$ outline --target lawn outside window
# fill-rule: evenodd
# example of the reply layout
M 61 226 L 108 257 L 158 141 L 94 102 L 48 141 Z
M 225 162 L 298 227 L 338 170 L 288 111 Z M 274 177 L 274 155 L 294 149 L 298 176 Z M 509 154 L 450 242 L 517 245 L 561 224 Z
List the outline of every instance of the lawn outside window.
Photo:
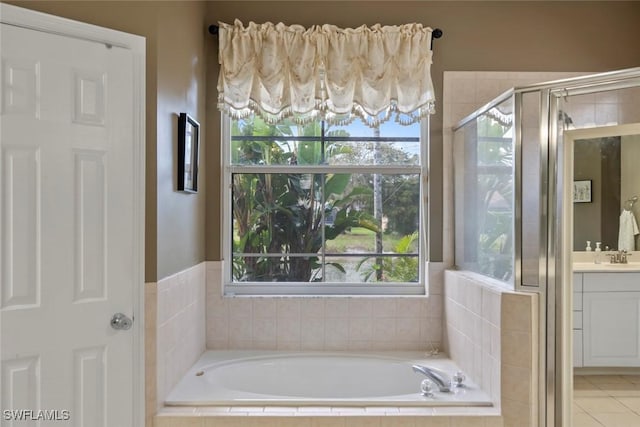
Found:
M 222 153 L 224 175 L 223 254 L 225 295 L 425 295 L 425 232 L 426 157 L 428 118 L 409 126 L 401 126 L 389 121 L 371 129 L 358 120 L 346 125 L 332 125 L 320 120 L 303 125 L 284 120 L 271 126 L 256 115 L 234 120 L 223 114 Z

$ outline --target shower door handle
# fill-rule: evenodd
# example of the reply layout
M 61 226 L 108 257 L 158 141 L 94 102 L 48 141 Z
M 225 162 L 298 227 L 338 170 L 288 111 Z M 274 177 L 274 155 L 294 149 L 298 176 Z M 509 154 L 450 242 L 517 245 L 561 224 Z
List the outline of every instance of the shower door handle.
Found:
M 127 330 L 131 328 L 133 322 L 131 318 L 122 313 L 115 313 L 111 319 L 110 324 L 113 329 L 118 330 Z

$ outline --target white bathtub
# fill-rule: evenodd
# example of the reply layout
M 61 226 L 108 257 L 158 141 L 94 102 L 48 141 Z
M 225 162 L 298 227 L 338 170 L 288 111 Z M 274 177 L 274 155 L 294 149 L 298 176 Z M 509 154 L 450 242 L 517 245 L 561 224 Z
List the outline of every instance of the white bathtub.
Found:
M 478 388 L 472 380 L 467 378 L 464 387 L 454 387 L 451 393 L 435 392 L 434 397 L 425 397 L 420 392 L 420 385 L 425 376 L 413 371 L 412 364 L 418 364 L 433 367 L 452 375 L 459 370 L 450 359 L 428 356 L 421 352 L 361 353 L 238 351 L 206 351 L 166 398 L 165 405 L 170 406 L 236 405 L 265 406 L 277 405 L 292 406 L 320 405 L 329 406 L 491 406 L 492 402 L 487 394 Z

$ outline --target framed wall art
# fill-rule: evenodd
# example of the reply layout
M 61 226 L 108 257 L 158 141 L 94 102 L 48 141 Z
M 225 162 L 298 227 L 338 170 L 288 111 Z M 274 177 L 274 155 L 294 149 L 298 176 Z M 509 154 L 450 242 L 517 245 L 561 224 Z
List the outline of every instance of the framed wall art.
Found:
M 180 113 L 178 121 L 178 179 L 177 190 L 192 193 L 197 193 L 199 150 L 199 130 L 200 126 L 198 122 L 186 113 Z
M 592 180 L 580 180 L 574 181 L 573 188 L 573 199 L 574 203 L 588 203 L 592 202 Z

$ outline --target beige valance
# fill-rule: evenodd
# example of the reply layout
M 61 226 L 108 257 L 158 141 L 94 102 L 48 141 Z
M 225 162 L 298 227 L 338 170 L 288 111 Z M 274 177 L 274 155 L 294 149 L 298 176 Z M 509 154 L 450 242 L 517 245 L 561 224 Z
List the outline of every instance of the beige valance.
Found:
M 359 116 L 368 126 L 374 126 L 393 117 L 401 124 L 412 124 L 433 111 L 435 98 L 430 72 L 432 59 L 431 44 L 432 29 L 416 23 L 394 26 L 363 26 L 353 29 L 342 29 L 332 25 L 314 26 L 308 29 L 298 25 L 248 23 L 247 28 L 237 19 L 233 25 L 220 23 L 219 34 L 219 54 L 218 107 L 236 119 L 255 113 L 271 123 L 290 118 L 299 123 L 306 123 L 320 116 L 331 123 L 344 124 Z

